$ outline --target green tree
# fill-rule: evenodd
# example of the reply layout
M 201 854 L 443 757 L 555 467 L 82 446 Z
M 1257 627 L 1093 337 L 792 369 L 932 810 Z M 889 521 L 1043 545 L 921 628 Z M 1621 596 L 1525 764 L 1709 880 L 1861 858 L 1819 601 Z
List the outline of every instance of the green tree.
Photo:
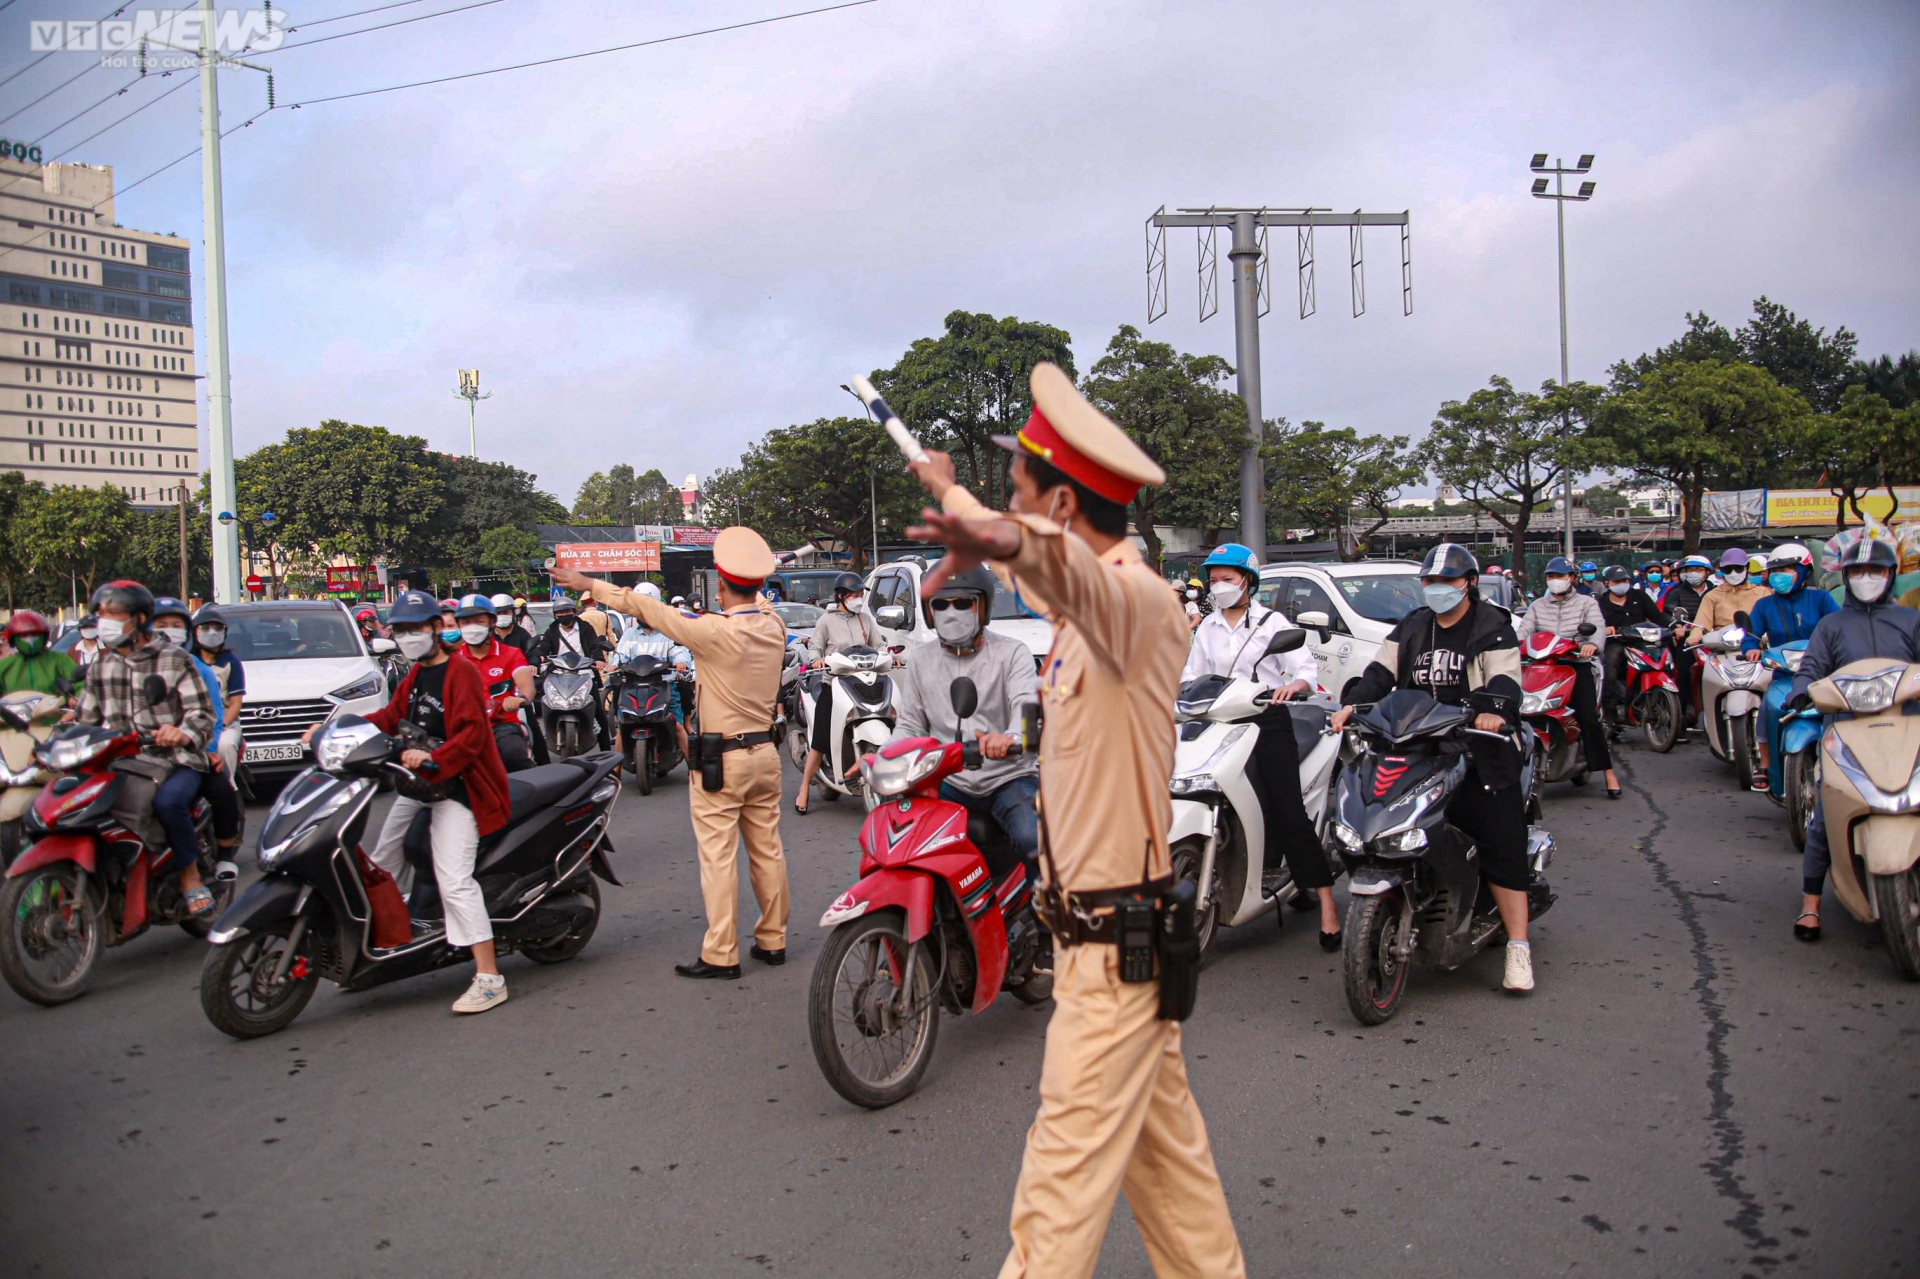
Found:
M 122 491 L 108 484 L 97 488 L 62 486 L 25 492 L 16 525 L 24 556 L 36 574 L 75 582 L 79 598 L 86 599 L 107 570 L 119 564 L 125 552 L 133 513 Z
M 20 471 L 0 473 L 0 582 L 4 583 L 8 612 L 15 608 L 16 592 L 24 588 L 33 569 L 23 535 L 22 518 L 29 503 L 36 494 L 45 490 L 37 483 L 27 481 Z
M 424 440 L 374 427 L 327 419 L 317 427 L 291 429 L 283 442 L 255 450 L 235 465 L 243 518 L 251 521 L 269 509 L 278 516 L 273 537 L 282 545 L 310 550 L 317 559 L 343 555 L 362 565 L 381 559 L 432 560 L 435 520 L 447 503 L 445 470 L 426 453 Z
M 1865 520 L 1861 500 L 1875 490 L 1884 489 L 1897 508 L 1896 486 L 1916 476 L 1915 463 L 1920 457 L 1920 403 L 1896 409 L 1883 397 L 1855 384 L 1846 389 L 1838 412 L 1818 418 L 1811 434 L 1823 481 L 1836 498 L 1836 524 L 1847 524 L 1849 510 L 1855 523 Z
M 1192 526 L 1213 531 L 1232 522 L 1237 512 L 1239 454 L 1246 427 L 1243 401 L 1225 386 L 1233 368 L 1219 356 L 1180 354 L 1169 344 L 1145 340 L 1133 326 L 1122 325 L 1085 381 L 1084 394 L 1162 465 L 1168 477 L 1164 485 L 1143 487 L 1130 507 L 1135 527 L 1146 546 L 1146 559 L 1158 570 L 1162 568 L 1164 550 L 1156 526 Z
M 750 448 L 735 467 L 722 468 L 710 476 L 705 492 L 708 507 L 757 529 L 776 548 L 805 542 L 845 544 L 858 566 L 866 563 L 875 509 L 871 493 L 877 495 L 881 522 L 897 529 L 912 520 L 923 504 L 924 493 L 901 464 L 899 452 L 881 427 L 863 418 L 842 417 L 776 429 Z
M 1776 456 L 1804 448 L 1813 424 L 1805 399 L 1797 392 L 1781 387 L 1768 372 L 1749 364 L 1708 361 L 1674 363 L 1654 368 L 1639 379 L 1637 388 L 1607 399 L 1593 437 L 1614 450 L 1611 460 L 1639 476 L 1666 482 L 1678 490 L 1683 502 L 1684 550 L 1699 549 L 1702 495 L 1711 487 L 1730 487 L 1728 477 L 1746 474 L 1753 456 Z
M 1295 429 L 1284 418 L 1265 422 L 1263 453 L 1270 531 L 1309 526 L 1325 539 L 1336 541 L 1342 560 L 1352 561 L 1363 555 L 1373 534 L 1391 518 L 1401 490 L 1422 481 L 1424 470 L 1405 436 L 1362 436 L 1350 428 L 1329 428 L 1319 421 L 1306 421 Z M 1347 536 L 1355 509 L 1368 513 L 1363 526 Z
M 1872 361 L 1857 361 L 1849 376 L 1850 383 L 1861 385 L 1865 391 L 1881 396 L 1893 409 L 1903 409 L 1920 400 L 1920 351 L 1910 351 L 1896 358 L 1885 354 Z M 1920 480 L 1920 473 L 1912 477 Z
M 1445 401 L 1419 454 L 1437 480 L 1450 485 L 1467 501 L 1497 522 L 1510 536 L 1514 571 L 1525 572 L 1524 543 L 1537 504 L 1548 498 L 1561 481 L 1576 475 L 1594 454 L 1585 432 L 1603 393 L 1599 388 L 1580 382 L 1562 388 L 1549 380 L 1538 394 L 1516 391 L 1507 379 L 1498 376 L 1463 401 Z
M 1704 313 L 1687 313 L 1688 331 L 1674 342 L 1631 361 L 1621 361 L 1612 368 L 1612 385 L 1616 391 L 1632 390 L 1651 370 L 1671 364 L 1715 361 L 1724 364 L 1744 362 L 1766 370 L 1783 386 L 1798 391 L 1817 412 L 1837 410 L 1844 387 L 1860 377 L 1855 359 L 1857 336 L 1842 326 L 1830 335 L 1763 295 L 1754 302 L 1752 318 L 1732 333 Z
M 916 340 L 893 368 L 874 371 L 871 378 L 893 407 L 926 445 L 953 453 L 960 481 L 995 507 L 1005 509 L 1009 456 L 991 444 L 991 435 L 1017 433 L 1031 412 L 1029 377 L 1034 364 L 1048 360 L 1075 377 L 1069 333 L 1042 323 L 957 310 L 946 316 L 942 336 Z
M 672 523 L 681 519 L 682 507 L 679 491 L 656 467 L 640 475 L 628 464 L 615 464 L 606 473 L 595 472 L 582 482 L 571 515 L 572 522 L 584 524 L 634 525 Z
M 410 546 L 416 560 L 445 569 L 453 577 L 468 577 L 490 565 L 480 551 L 481 538 L 488 531 L 509 525 L 530 533 L 534 525 L 566 523 L 570 516 L 564 504 L 538 488 L 536 476 L 507 464 L 431 453 L 427 457 L 438 478 L 441 503 Z
M 508 523 L 488 530 L 478 538 L 477 560 L 480 568 L 506 574 L 517 593 L 525 594 L 531 589 L 534 570 L 547 555 L 547 549 L 538 536 Z

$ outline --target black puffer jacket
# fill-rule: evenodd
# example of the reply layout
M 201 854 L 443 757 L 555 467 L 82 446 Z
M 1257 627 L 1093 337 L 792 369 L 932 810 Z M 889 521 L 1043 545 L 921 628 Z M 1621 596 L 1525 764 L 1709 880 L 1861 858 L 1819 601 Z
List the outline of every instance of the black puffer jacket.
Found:
M 1814 628 L 1789 696 L 1798 699 L 1816 681 L 1853 662 L 1880 657 L 1912 663 L 1920 661 L 1920 611 L 1891 602 L 1891 588 L 1881 601 L 1865 605 L 1848 592 L 1841 609 L 1822 618 Z

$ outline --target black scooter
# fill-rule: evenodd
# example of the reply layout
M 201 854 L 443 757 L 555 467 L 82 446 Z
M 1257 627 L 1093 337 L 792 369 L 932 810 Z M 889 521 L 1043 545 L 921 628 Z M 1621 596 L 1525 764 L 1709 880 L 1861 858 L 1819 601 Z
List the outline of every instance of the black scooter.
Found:
M 627 660 L 608 677 L 614 721 L 621 734 L 621 747 L 628 769 L 634 773 L 642 795 L 651 794 L 655 780 L 665 776 L 683 760 L 672 710 L 673 686 L 680 678 L 669 663 L 656 655 L 642 654 Z M 697 726 L 690 723 L 688 733 L 697 733 Z
M 428 838 L 430 812 L 423 808 L 409 829 L 404 847 L 416 884 L 407 902 L 413 936 L 403 945 L 378 949 L 373 942 L 373 908 L 362 875 L 360 846 L 373 796 L 397 779 L 416 776 L 397 762 L 406 743 L 351 714 L 328 724 L 313 740 L 315 762 L 284 787 L 268 814 L 257 845 L 261 876 L 216 922 L 201 979 L 201 1006 L 215 1027 L 236 1038 L 254 1038 L 280 1031 L 300 1015 L 322 976 L 349 990 L 362 990 L 466 960 L 468 950 L 447 944 Z M 617 753 L 599 752 L 508 775 L 511 820 L 480 843 L 475 868 L 500 953 L 519 952 L 539 963 L 560 963 L 581 953 L 595 931 L 601 907 L 595 876 L 618 885 L 608 861 L 607 821 L 619 790 Z
M 1508 738 L 1471 727 L 1472 708 L 1442 705 L 1424 691 L 1401 688 L 1372 705 L 1358 707 L 1348 726 L 1350 756 L 1341 773 L 1330 842 L 1350 870 L 1350 904 L 1344 928 L 1344 985 L 1350 1009 L 1362 1025 L 1382 1025 L 1399 1011 L 1413 959 L 1444 969 L 1457 968 L 1506 934 L 1487 885 L 1481 879 L 1474 840 L 1446 821 L 1447 806 L 1469 772 L 1468 736 Z M 1543 827 L 1529 827 L 1529 919 L 1543 915 L 1555 899 L 1542 876 L 1555 846 Z M 1531 756 L 1522 766 L 1521 795 L 1529 793 Z
M 592 750 L 602 733 L 597 691 L 596 671 L 592 661 L 578 653 L 563 651 L 547 659 L 540 670 L 537 698 L 539 726 L 553 758 L 580 756 Z

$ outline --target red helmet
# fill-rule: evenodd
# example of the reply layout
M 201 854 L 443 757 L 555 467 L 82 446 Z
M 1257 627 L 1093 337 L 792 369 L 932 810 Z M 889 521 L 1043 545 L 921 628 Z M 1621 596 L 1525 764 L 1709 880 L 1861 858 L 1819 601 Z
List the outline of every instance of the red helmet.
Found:
M 353 616 L 356 622 L 377 621 L 378 617 L 376 609 L 370 606 L 362 606 L 354 611 Z
M 5 634 L 9 641 L 23 635 L 36 634 L 44 636 L 49 635 L 49 627 L 44 617 L 33 611 L 24 609 L 13 612 L 5 627 Z

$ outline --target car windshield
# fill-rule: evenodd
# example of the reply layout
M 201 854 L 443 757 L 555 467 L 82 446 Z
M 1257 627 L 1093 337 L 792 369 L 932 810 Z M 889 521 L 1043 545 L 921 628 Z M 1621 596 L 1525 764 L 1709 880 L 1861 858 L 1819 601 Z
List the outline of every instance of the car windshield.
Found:
M 1511 611 L 1516 608 L 1514 584 L 1511 579 L 1503 577 L 1488 577 L 1482 576 L 1478 584 L 1482 597 Z
M 1359 616 L 1375 622 L 1395 623 L 1424 603 L 1419 578 L 1413 573 L 1359 574 L 1337 576 L 1332 579 L 1347 603 Z
M 839 575 L 840 570 L 812 572 L 790 572 L 781 575 L 774 580 L 782 589 L 782 593 L 786 600 L 799 603 L 830 602 L 833 583 Z
M 364 653 L 355 628 L 343 612 L 329 608 L 286 608 L 264 605 L 233 609 L 227 613 L 228 649 L 243 662 L 353 657 Z
M 790 630 L 796 630 L 814 627 L 823 613 L 822 608 L 803 603 L 781 603 L 773 605 L 773 610 Z

